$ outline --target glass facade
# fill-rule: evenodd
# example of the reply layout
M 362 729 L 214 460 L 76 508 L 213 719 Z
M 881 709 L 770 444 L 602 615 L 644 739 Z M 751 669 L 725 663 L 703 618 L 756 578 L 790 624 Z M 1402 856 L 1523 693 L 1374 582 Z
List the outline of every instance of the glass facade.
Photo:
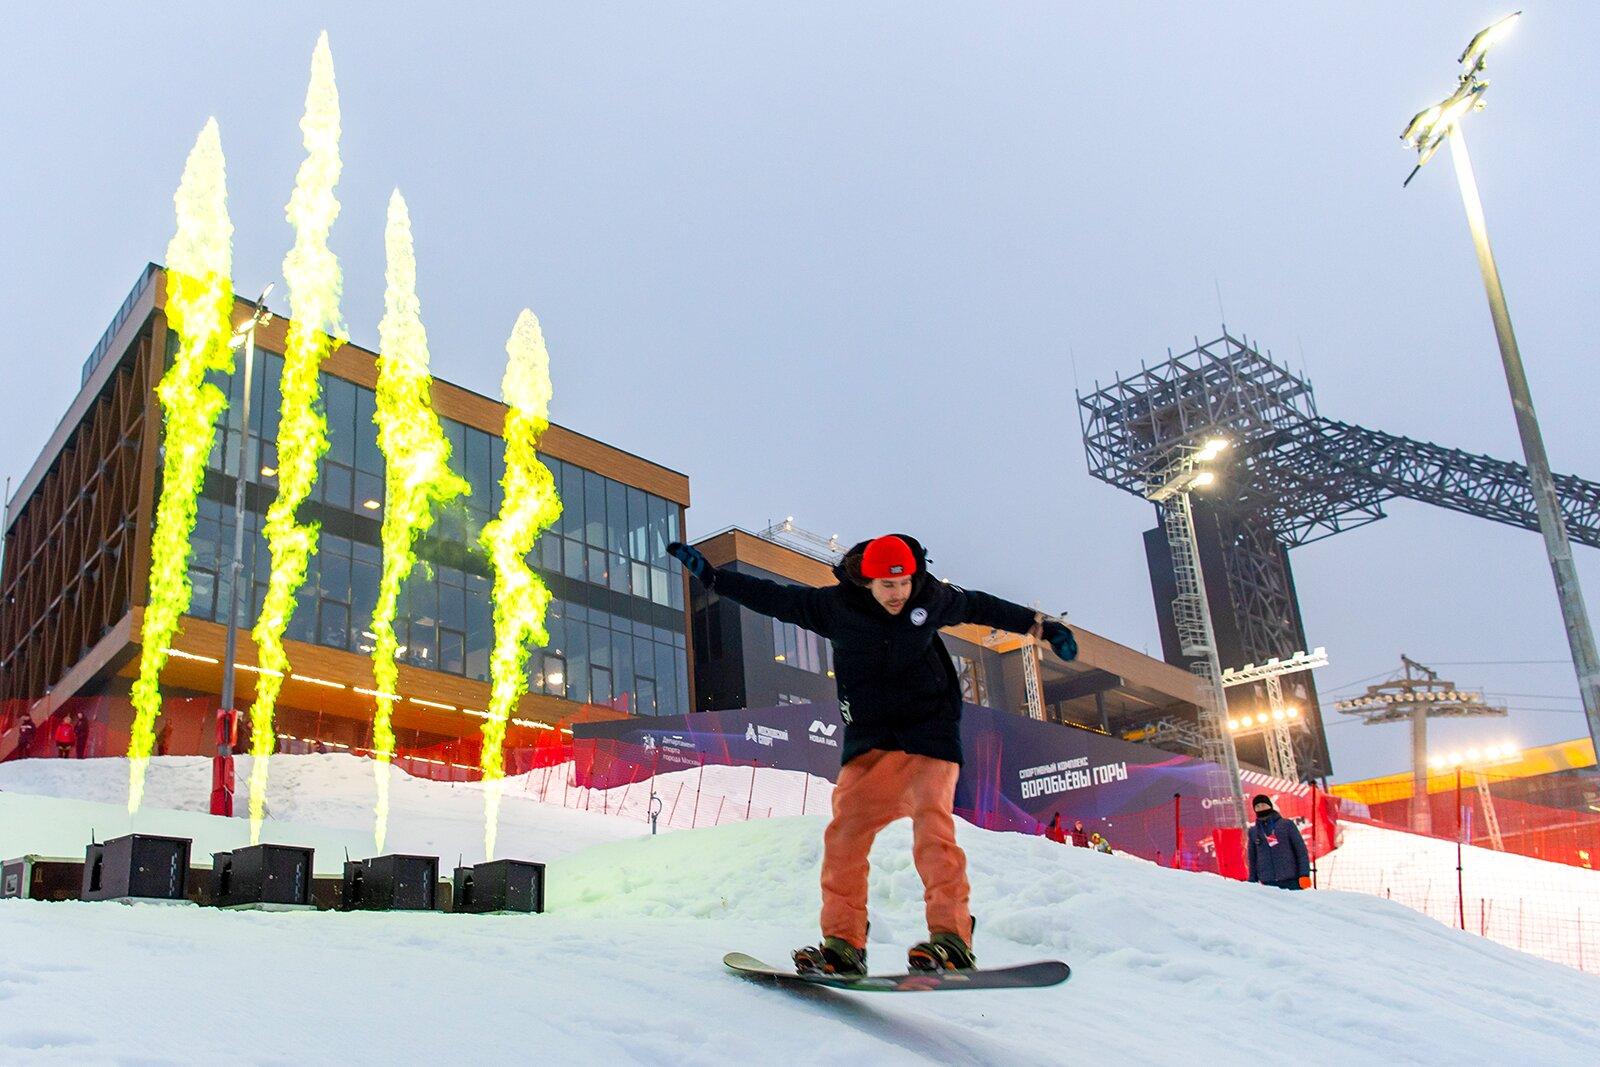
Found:
M 774 651 L 774 660 L 812 673 L 833 676 L 833 653 L 832 644 L 818 635 L 797 625 L 772 618 L 771 622 Z
M 541 540 L 529 560 L 555 594 L 548 620 L 551 641 L 529 658 L 530 691 L 611 706 L 635 714 L 680 714 L 689 708 L 682 570 L 664 549 L 680 536 L 681 508 L 675 503 L 544 454 L 563 500 L 563 518 Z M 379 533 L 384 503 L 384 462 L 376 440 L 374 391 L 324 373 L 322 381 L 330 447 L 302 516 L 321 524 L 321 535 L 287 637 L 362 654 L 371 652 L 370 617 L 377 598 L 381 556 Z M 396 626 L 404 662 L 434 670 L 487 681 L 492 640 L 491 570 L 476 538 L 500 507 L 505 442 L 496 435 L 441 417 L 451 448 L 451 467 L 472 485 L 471 493 L 438 511 L 433 529 L 418 542 L 419 565 L 404 586 Z M 230 380 L 218 374 L 214 382 L 230 392 L 230 407 L 219 424 L 192 542 L 190 615 L 225 623 L 229 598 L 243 369 Z M 282 356 L 258 349 L 252 375 L 251 438 L 246 470 L 244 573 L 249 578 L 248 601 L 240 605 L 239 624 L 247 630 L 259 612 L 271 561 L 259 529 L 276 490 L 278 386 Z

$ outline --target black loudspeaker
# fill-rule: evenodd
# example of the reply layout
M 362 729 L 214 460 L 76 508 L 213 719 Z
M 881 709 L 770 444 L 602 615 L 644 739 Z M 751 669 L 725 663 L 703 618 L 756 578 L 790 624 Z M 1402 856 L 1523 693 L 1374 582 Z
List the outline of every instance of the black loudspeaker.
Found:
M 268 908 L 311 907 L 313 849 L 273 844 L 261 844 L 214 855 L 210 881 L 210 903 L 220 907 L 263 907 Z
M 82 887 L 83 862 L 77 860 L 57 859 L 29 855 L 3 861 L 0 865 L 0 898 L 21 898 L 54 901 L 79 899 Z
M 155 900 L 185 900 L 191 843 L 189 839 L 137 834 L 133 834 L 87 846 L 82 877 L 81 900 L 115 900 L 133 898 Z
M 341 905 L 341 910 L 435 910 L 439 860 L 435 857 L 403 855 L 386 855 L 359 861 L 345 861 Z
M 477 913 L 543 913 L 545 864 L 515 860 L 498 860 L 455 869 L 452 886 L 452 910 L 456 912 Z

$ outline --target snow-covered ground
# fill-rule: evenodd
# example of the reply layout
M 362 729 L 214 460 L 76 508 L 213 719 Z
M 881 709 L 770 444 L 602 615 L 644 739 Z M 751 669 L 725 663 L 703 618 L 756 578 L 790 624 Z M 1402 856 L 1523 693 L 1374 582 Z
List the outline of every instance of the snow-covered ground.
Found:
M 1600 975 L 1600 872 L 1474 846 L 1462 846 L 1460 880 L 1457 873 L 1457 848 L 1455 843 L 1384 827 L 1346 821 L 1341 824 L 1341 846 L 1318 862 L 1319 887 L 1367 893 L 1399 902 L 1450 926 L 1465 922 L 1465 928 L 1500 943 Z
M 641 838 L 642 821 L 510 800 L 502 831 L 506 854 L 550 860 L 547 915 L 488 917 L 433 914 L 239 913 L 175 906 L 0 901 L 0 1063 L 449 1062 L 763 1063 L 826 1060 L 895 1063 L 1162 1063 L 1284 1059 L 1307 1063 L 1590 1062 L 1600 1023 L 1600 980 L 1457 931 L 1388 901 L 1351 892 L 1285 893 L 960 824 L 970 861 L 981 961 L 989 965 L 1060 956 L 1076 968 L 1071 982 L 1049 990 L 893 996 L 781 991 L 725 974 L 719 957 L 734 948 L 781 963 L 791 947 L 813 937 L 822 817 L 776 818 Z M 277 814 L 302 826 L 368 830 L 369 765 L 336 757 L 281 757 L 273 763 Z M 41 839 L 85 801 L 14 797 L 29 787 L 117 804 L 122 761 L 104 760 L 0 772 L 0 843 L 17 840 L 13 816 L 21 813 Z M 392 829 L 396 849 L 430 845 L 441 856 L 482 850 L 477 788 L 397 781 Z M 884 832 L 874 852 L 872 956 L 875 969 L 891 969 L 921 932 L 921 894 L 904 821 Z
M 88 831 L 77 829 L 86 818 L 102 840 L 135 830 L 154 833 L 178 832 L 172 813 L 206 813 L 209 808 L 211 761 L 208 757 L 159 757 L 149 761 L 144 807 L 130 819 L 126 812 L 127 761 L 122 759 L 10 761 L 0 765 L 0 805 L 13 793 L 63 797 L 97 804 L 78 813 L 70 829 L 6 817 L 0 807 L 0 856 L 32 854 L 81 856 Z M 342 831 L 328 846 L 348 847 L 353 858 L 373 855 L 374 762 L 345 754 L 275 756 L 269 779 L 269 816 L 263 826 L 262 840 L 318 847 L 317 869 L 337 872 L 344 857 L 323 856 L 320 841 L 308 838 L 304 827 Z M 386 852 L 438 855 L 445 870 L 459 859 L 471 864 L 484 859 L 482 787 L 475 783 L 442 783 L 412 777 L 393 769 Z M 542 804 L 528 787 L 535 774 L 506 780 L 500 817 L 497 853 L 503 857 L 543 859 L 595 844 L 649 833 L 641 810 L 636 819 L 607 819 L 559 806 L 559 792 Z M 247 820 L 190 816 L 182 823 L 184 836 L 196 836 L 195 857 L 249 843 Z M 251 758 L 236 759 L 236 779 L 242 789 L 249 780 Z M 236 797 L 236 811 L 246 811 L 245 796 Z

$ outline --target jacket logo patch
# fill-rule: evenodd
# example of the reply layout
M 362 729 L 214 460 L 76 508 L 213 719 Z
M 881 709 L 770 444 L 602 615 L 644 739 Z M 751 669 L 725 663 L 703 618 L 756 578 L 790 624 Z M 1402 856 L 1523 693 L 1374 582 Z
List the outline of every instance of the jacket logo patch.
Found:
M 910 619 L 913 625 L 919 626 L 924 624 L 929 616 L 925 608 L 918 607 L 911 612 Z

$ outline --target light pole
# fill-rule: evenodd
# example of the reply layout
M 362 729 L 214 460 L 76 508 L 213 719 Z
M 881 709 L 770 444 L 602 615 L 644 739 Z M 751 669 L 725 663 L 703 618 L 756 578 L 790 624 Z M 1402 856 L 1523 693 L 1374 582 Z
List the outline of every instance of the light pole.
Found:
M 274 286 L 270 283 L 257 299 L 252 315 L 237 327 L 230 343 L 233 348 L 244 346 L 243 394 L 240 412 L 240 438 L 236 476 L 234 541 L 222 683 L 216 722 L 216 749 L 213 765 L 213 782 L 210 805 L 211 814 L 232 817 L 234 784 L 233 751 L 237 719 L 235 692 L 238 606 L 244 567 L 243 556 L 244 524 L 253 363 L 256 329 L 271 322 L 272 315 L 264 303 Z
M 1226 702 L 1222 682 L 1222 672 L 1195 533 L 1190 493 L 1216 482 L 1217 474 L 1207 466 L 1229 447 L 1229 442 L 1220 438 L 1208 441 L 1200 448 L 1187 448 L 1148 480 L 1145 497 L 1160 507 L 1173 564 L 1176 594 L 1173 600 L 1173 612 L 1182 656 L 1195 658 L 1188 668 L 1204 682 L 1205 698 L 1198 714 L 1203 758 L 1221 767 L 1226 780 L 1225 824 L 1234 829 L 1244 826 L 1244 802 L 1235 745 L 1227 726 Z
M 1459 58 L 1463 68 L 1453 95 L 1414 116 L 1401 138 L 1420 153 L 1407 184 L 1447 139 L 1489 305 L 1528 471 L 1539 525 L 1553 576 L 1591 739 L 1600 749 L 1600 662 L 1540 429 L 1487 232 L 1484 213 L 1460 123 L 1468 112 L 1481 109 L 1488 82 L 1480 78 L 1488 51 L 1506 35 L 1520 16 L 1519 12 L 1498 21 L 1475 36 Z

